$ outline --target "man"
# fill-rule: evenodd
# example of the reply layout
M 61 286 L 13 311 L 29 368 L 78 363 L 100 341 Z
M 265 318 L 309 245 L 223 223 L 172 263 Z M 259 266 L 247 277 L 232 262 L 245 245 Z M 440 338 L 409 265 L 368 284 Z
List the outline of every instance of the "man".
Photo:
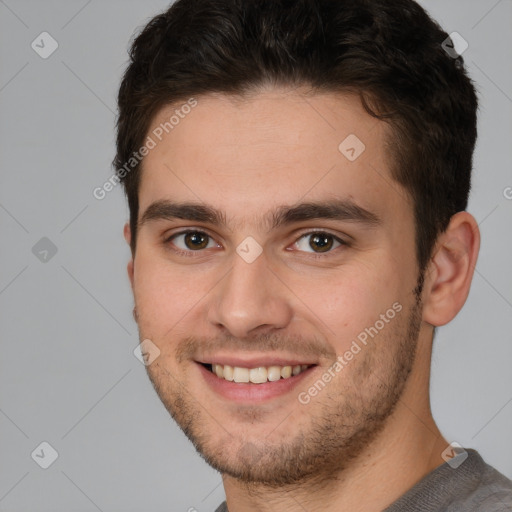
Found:
M 409 511 L 512 510 L 512 483 L 482 460 L 476 451 L 449 444 L 435 424 L 429 404 L 429 373 L 434 330 L 456 317 L 468 295 L 481 239 L 475 219 L 466 211 L 475 138 L 477 101 L 474 88 L 446 33 L 414 1 L 303 1 L 181 0 L 150 21 L 133 43 L 130 62 L 120 86 L 116 168 L 125 188 L 131 213 L 124 234 L 133 254 L 127 268 L 135 299 L 134 312 L 149 376 L 162 402 L 207 462 L 222 474 L 227 499 L 217 511 Z

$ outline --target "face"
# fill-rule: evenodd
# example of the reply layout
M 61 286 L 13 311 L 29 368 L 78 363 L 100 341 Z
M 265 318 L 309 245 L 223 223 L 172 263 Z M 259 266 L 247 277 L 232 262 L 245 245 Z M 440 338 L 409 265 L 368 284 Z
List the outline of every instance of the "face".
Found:
M 157 143 L 144 160 L 139 194 L 140 204 L 136 251 L 130 270 L 141 340 L 149 339 L 161 353 L 146 369 L 161 401 L 207 461 L 221 472 L 248 482 L 281 485 L 333 474 L 351 460 L 384 428 L 412 368 L 421 320 L 421 304 L 414 292 L 418 278 L 414 239 L 413 209 L 405 191 L 392 179 L 386 146 L 387 126 L 366 114 L 356 98 L 340 94 L 305 95 L 300 90 L 271 90 L 261 92 L 243 100 L 213 94 L 197 98 L 197 105 L 166 133 L 159 129 L 180 105 L 162 109 L 148 133 Z

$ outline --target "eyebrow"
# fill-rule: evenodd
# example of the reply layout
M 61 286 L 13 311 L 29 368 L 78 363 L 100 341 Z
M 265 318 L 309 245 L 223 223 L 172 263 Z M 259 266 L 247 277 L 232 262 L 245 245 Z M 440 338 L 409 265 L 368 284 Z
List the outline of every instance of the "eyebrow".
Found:
M 262 219 L 262 225 L 270 228 L 269 230 L 294 223 L 315 220 L 331 220 L 355 222 L 372 227 L 379 226 L 383 222 L 378 215 L 358 205 L 350 199 L 330 200 L 318 202 L 308 202 L 290 206 L 281 206 L 270 212 Z M 145 211 L 138 222 L 138 228 L 152 221 L 181 219 L 191 221 L 210 224 L 227 228 L 226 216 L 224 212 L 202 203 L 190 202 L 175 202 L 167 200 L 159 200 L 152 203 Z

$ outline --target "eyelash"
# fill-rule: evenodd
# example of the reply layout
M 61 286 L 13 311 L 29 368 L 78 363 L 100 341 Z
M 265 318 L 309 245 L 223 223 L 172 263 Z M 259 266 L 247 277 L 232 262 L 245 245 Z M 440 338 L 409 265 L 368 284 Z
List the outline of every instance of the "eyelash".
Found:
M 325 258 L 332 254 L 334 250 L 340 248 L 341 246 L 348 247 L 349 243 L 335 235 L 327 231 L 317 230 L 311 230 L 313 231 L 302 232 L 295 240 L 292 245 L 295 244 L 304 237 L 315 235 L 328 235 L 341 245 L 324 253 L 307 253 L 309 258 L 317 259 L 318 258 Z M 181 235 L 186 235 L 191 233 L 195 233 L 207 236 L 210 239 L 214 240 L 214 238 L 206 232 L 196 229 L 187 229 L 173 234 L 164 240 L 164 244 L 166 247 L 171 243 L 173 239 Z M 199 250 L 195 251 L 191 250 L 185 251 L 173 246 L 172 251 L 181 256 L 190 257 L 195 257 L 194 254 L 203 252 L 203 250 Z M 298 251 L 302 253 L 307 251 Z

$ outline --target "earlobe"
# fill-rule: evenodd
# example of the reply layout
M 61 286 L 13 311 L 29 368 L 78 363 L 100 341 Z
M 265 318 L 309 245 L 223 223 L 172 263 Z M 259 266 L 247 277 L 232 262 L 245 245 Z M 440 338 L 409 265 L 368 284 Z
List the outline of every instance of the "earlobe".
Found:
M 123 229 L 123 233 L 125 240 L 130 247 L 131 244 L 131 231 L 129 222 L 126 222 Z
M 444 325 L 453 319 L 462 308 L 468 296 L 480 245 L 480 234 L 477 222 L 472 215 L 467 212 L 463 211 L 452 216 L 449 226 L 439 237 L 429 266 L 426 272 L 423 300 L 423 320 L 434 326 Z
M 127 271 L 130 282 L 133 291 L 134 277 L 134 266 L 133 259 L 130 259 L 130 260 L 127 265 Z
M 132 257 L 128 263 L 127 266 L 127 271 L 130 282 L 132 288 L 133 290 L 134 270 L 133 254 Z M 131 231 L 129 223 L 128 222 L 124 225 L 124 229 L 123 231 L 124 237 L 129 246 L 131 247 Z

